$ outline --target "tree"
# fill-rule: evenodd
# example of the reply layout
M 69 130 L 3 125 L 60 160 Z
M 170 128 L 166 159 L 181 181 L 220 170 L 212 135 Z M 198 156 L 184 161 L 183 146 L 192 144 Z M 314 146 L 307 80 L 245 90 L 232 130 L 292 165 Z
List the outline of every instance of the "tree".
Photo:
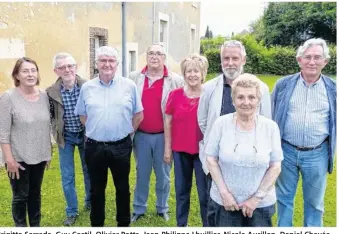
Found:
M 263 40 L 266 46 L 275 45 L 283 45 L 281 46 L 292 45 L 297 46 L 309 38 L 320 37 L 332 43 L 336 43 L 336 2 L 276 2 L 271 2 L 265 10 L 262 19 L 259 19 L 251 25 L 253 32 L 258 40 Z
M 210 31 L 209 26 L 207 26 L 205 34 L 205 38 L 213 38 L 213 34 L 211 30 Z
M 265 36 L 265 26 L 263 20 L 263 16 L 262 16 L 255 21 L 250 24 L 250 31 L 253 36 L 254 34 L 254 36 L 257 41 L 261 41 L 264 40 Z

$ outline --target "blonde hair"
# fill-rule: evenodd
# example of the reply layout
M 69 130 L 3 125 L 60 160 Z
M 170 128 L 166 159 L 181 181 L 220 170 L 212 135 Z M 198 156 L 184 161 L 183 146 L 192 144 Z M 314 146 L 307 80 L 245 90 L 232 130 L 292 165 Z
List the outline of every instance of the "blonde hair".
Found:
M 180 65 L 181 69 L 181 72 L 184 78 L 185 74 L 185 72 L 188 66 L 193 65 L 198 68 L 202 76 L 202 83 L 205 79 L 207 74 L 207 72 L 209 65 L 207 58 L 203 56 L 196 54 L 191 54 L 181 61 Z
M 233 81 L 232 85 L 231 96 L 233 101 L 235 98 L 236 93 L 236 89 L 237 87 L 246 88 L 255 88 L 256 90 L 256 94 L 259 101 L 260 102 L 262 95 L 260 88 L 260 81 L 255 75 L 247 73 L 243 73 L 245 74 L 242 74 L 237 78 Z

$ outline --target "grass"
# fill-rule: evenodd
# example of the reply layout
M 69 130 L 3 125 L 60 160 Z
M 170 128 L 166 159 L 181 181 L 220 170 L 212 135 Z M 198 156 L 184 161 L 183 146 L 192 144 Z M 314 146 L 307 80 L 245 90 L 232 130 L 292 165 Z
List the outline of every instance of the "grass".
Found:
M 41 226 L 54 227 L 61 227 L 65 216 L 65 201 L 62 190 L 58 156 L 56 147 L 54 149 L 51 167 L 45 174 L 42 189 L 42 215 Z M 131 226 L 155 227 L 176 226 L 175 213 L 175 197 L 173 168 L 171 174 L 171 184 L 170 197 L 168 202 L 170 209 L 170 219 L 168 223 L 156 216 L 155 201 L 156 201 L 155 188 L 155 177 L 152 172 L 148 204 L 148 209 L 145 217 L 139 219 L 137 223 Z M 0 203 L 0 227 L 13 227 L 13 222 L 11 212 L 11 204 L 12 194 L 8 179 L 4 167 L 0 171 L 0 192 L 1 196 Z M 336 167 L 332 174 L 328 176 L 327 186 L 325 198 L 325 203 L 324 226 L 331 227 L 336 226 Z M 79 209 L 80 214 L 75 226 L 90 227 L 89 212 L 84 210 L 84 186 L 80 160 L 77 152 L 75 157 L 76 173 L 76 188 L 78 193 Z M 115 190 L 110 174 L 106 191 L 106 217 L 105 226 L 116 226 L 115 217 Z M 196 189 L 193 185 L 191 196 L 191 205 L 188 226 L 202 226 L 200 219 L 199 203 Z M 299 181 L 295 202 L 294 226 L 303 226 L 303 207 L 301 185 L 301 180 Z M 131 201 L 131 213 L 136 178 L 135 161 L 132 154 L 131 163 L 130 183 Z M 272 89 L 274 84 L 279 77 L 270 75 L 258 75 L 258 77 L 264 81 Z M 214 78 L 217 74 L 209 74 L 208 79 Z M 274 224 L 276 223 L 276 214 L 273 218 Z

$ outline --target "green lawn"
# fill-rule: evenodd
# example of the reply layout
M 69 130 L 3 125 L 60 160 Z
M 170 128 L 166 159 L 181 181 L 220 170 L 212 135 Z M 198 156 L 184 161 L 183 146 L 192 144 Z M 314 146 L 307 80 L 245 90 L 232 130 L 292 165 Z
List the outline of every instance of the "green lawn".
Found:
M 57 227 L 61 226 L 65 217 L 65 202 L 62 190 L 58 156 L 56 148 L 54 149 L 53 158 L 50 169 L 45 174 L 42 191 L 42 217 L 41 226 Z M 176 226 L 175 215 L 175 198 L 173 169 L 172 168 L 171 181 L 171 191 L 169 200 L 170 212 L 170 222 L 165 222 L 156 216 L 155 202 L 156 198 L 155 193 L 155 180 L 154 173 L 152 173 L 147 214 L 132 226 L 158 227 L 159 226 Z M 11 211 L 11 191 L 8 178 L 3 167 L 0 171 L 0 192 L 1 196 L 0 203 L 0 227 L 7 226 L 13 226 Z M 325 205 L 324 226 L 336 226 L 336 168 L 333 173 L 328 176 L 328 181 L 325 199 Z M 77 153 L 76 158 L 76 188 L 77 186 L 80 214 L 75 226 L 90 226 L 89 216 L 89 212 L 84 210 L 84 192 L 83 177 L 81 173 L 81 166 L 79 158 Z M 106 226 L 116 226 L 115 217 L 115 190 L 113 185 L 111 176 L 109 176 L 108 184 L 106 194 Z M 195 185 L 192 190 L 191 201 L 191 206 L 189 220 L 189 226 L 202 226 L 200 219 L 198 198 Z M 303 210 L 301 186 L 300 180 L 296 197 L 295 206 L 294 226 L 303 226 Z M 132 155 L 130 179 L 131 203 L 132 205 L 135 182 L 136 178 L 135 161 Z M 264 75 L 259 75 L 259 78 L 266 82 L 271 90 L 278 76 Z M 217 74 L 209 74 L 208 79 L 213 78 Z M 274 224 L 276 221 L 276 216 L 274 216 Z

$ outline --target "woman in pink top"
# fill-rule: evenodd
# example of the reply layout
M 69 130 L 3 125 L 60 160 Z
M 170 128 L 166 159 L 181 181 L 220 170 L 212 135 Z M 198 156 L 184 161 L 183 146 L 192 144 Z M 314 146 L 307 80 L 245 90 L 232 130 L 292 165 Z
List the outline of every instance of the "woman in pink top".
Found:
M 207 203 L 208 199 L 207 182 L 199 157 L 199 142 L 203 137 L 197 122 L 197 112 L 199 100 L 201 92 L 202 84 L 206 76 L 208 67 L 208 62 L 205 57 L 198 55 L 192 55 L 181 61 L 181 70 L 184 77 L 185 83 L 184 87 L 173 90 L 169 95 L 166 107 L 165 124 L 165 151 L 164 160 L 170 164 L 174 158 L 175 183 L 176 199 L 176 212 L 177 226 L 187 226 L 188 217 L 190 202 L 190 193 L 192 185 L 192 180 L 193 170 L 195 171 L 196 183 L 199 197 L 201 218 L 203 226 L 207 226 Z

